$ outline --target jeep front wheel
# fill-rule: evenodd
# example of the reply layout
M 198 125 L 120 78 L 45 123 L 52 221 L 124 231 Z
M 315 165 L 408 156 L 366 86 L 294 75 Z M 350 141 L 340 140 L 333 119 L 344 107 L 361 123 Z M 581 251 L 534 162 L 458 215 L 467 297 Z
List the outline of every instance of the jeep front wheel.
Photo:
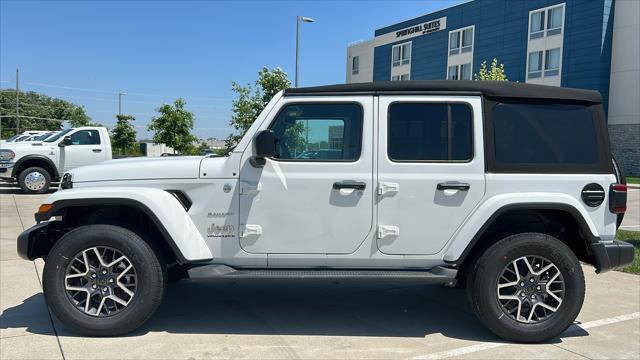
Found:
M 20 172 L 18 178 L 18 182 L 22 190 L 27 193 L 36 194 L 41 194 L 47 191 L 51 183 L 51 177 L 48 171 L 40 167 L 30 167 Z
M 507 340 L 528 343 L 532 343 L 549 340 L 559 335 L 572 324 L 582 307 L 585 291 L 584 276 L 579 262 L 572 250 L 559 240 L 548 235 L 536 233 L 524 233 L 510 236 L 496 243 L 480 256 L 471 275 L 468 298 L 473 311 L 483 324 L 500 337 Z
M 44 294 L 48 304 L 57 318 L 74 331 L 84 335 L 95 336 L 112 336 L 125 334 L 134 330 L 144 323 L 155 311 L 161 302 L 166 285 L 166 272 L 152 248 L 135 233 L 121 227 L 110 225 L 90 225 L 77 228 L 64 235 L 54 246 L 47 257 L 44 270 L 43 284 Z

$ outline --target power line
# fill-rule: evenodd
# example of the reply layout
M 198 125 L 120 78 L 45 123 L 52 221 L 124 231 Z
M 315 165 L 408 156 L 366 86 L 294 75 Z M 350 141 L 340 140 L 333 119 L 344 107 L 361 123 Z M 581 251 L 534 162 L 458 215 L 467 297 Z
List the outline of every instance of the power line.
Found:
M 84 88 L 74 87 L 59 85 L 50 84 L 35 82 L 25 82 L 25 84 L 36 86 L 56 88 L 70 90 L 104 93 L 117 95 L 120 91 L 114 91 L 99 89 Z M 128 95 L 143 96 L 157 97 L 170 98 L 183 98 L 203 100 L 216 101 L 229 101 L 232 99 L 226 98 L 200 97 L 198 96 L 179 96 L 167 95 L 153 94 L 133 92 L 127 92 Z
M 63 122 L 67 121 L 68 122 L 72 120 L 67 119 L 59 119 L 49 118 L 30 116 L 26 116 L 20 115 L 21 118 L 25 118 L 41 120 L 54 121 Z M 215 127 L 211 128 L 207 127 L 196 127 L 191 130 L 209 130 L 226 131 L 233 130 L 233 128 L 219 128 Z M 5 118 L 15 118 L 15 115 L 0 115 L 0 119 Z M 132 125 L 130 126 L 137 128 L 147 128 L 149 124 L 145 125 Z M 103 126 L 115 126 L 117 123 L 107 123 Z
M 63 122 L 65 121 L 69 121 L 71 120 L 60 119 L 56 119 L 40 117 L 28 116 L 20 115 L 21 118 L 25 118 L 42 120 L 53 121 Z M 1 115 L 0 118 L 14 118 L 17 116 L 15 115 Z

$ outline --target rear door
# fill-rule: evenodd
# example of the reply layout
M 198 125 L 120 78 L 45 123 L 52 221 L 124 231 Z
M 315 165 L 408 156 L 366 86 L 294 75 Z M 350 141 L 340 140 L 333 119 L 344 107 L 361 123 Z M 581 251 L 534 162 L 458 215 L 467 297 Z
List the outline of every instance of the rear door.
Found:
M 379 101 L 378 202 L 378 248 L 386 254 L 436 254 L 441 250 L 482 198 L 485 192 L 484 158 L 482 128 L 481 97 L 398 96 L 381 96 Z

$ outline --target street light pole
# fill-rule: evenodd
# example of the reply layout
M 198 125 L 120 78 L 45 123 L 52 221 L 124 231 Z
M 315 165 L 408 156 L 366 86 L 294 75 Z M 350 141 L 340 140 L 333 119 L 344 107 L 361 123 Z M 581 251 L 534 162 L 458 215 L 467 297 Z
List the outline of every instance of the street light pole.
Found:
M 20 133 L 20 124 L 19 105 L 19 69 L 16 69 L 16 135 Z
M 295 86 L 297 89 L 298 85 L 299 61 L 299 36 L 300 22 L 306 22 L 310 23 L 315 21 L 313 19 L 301 16 L 297 16 L 296 19 L 296 50 L 295 71 Z
M 127 95 L 127 94 L 123 92 L 119 92 L 118 97 L 118 115 L 120 115 L 122 114 L 121 107 L 121 103 L 122 95 Z

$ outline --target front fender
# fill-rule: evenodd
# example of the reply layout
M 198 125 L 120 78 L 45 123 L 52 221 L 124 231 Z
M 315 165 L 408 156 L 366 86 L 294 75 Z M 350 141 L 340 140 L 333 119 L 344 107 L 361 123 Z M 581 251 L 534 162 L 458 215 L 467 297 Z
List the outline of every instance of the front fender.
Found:
M 580 225 L 585 235 L 593 241 L 598 241 L 599 235 L 597 228 L 586 210 L 575 198 L 565 194 L 557 193 L 545 193 L 531 192 L 533 193 L 502 194 L 491 197 L 478 206 L 456 233 L 445 249 L 444 254 L 444 260 L 448 262 L 455 262 L 464 257 L 473 246 L 483 232 L 492 222 L 498 216 L 506 211 L 518 209 L 537 209 L 562 210 L 571 213 Z
M 72 207 L 110 205 L 118 205 L 135 207 L 144 212 L 154 223 L 160 232 L 166 239 L 178 259 L 182 263 L 211 260 L 212 254 L 194 223 L 179 201 L 170 193 L 160 189 L 133 187 L 125 187 L 93 188 L 89 187 L 59 191 L 47 198 L 44 203 L 53 205 L 48 211 L 36 213 L 36 221 L 45 221 L 58 214 L 65 208 Z

